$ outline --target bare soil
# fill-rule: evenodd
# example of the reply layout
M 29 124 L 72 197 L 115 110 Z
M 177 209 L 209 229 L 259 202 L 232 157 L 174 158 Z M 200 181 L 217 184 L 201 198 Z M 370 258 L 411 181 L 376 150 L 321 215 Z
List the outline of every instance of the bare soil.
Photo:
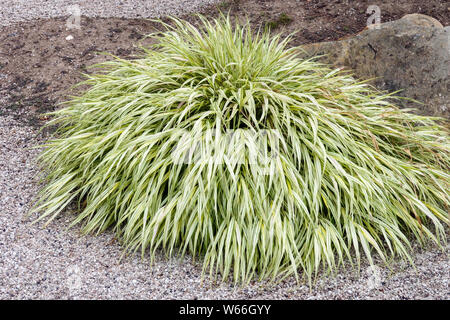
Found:
M 66 18 L 59 18 L 26 22 L 0 28 L 0 96 L 6 97 L 6 107 L 1 108 L 0 112 L 15 115 L 16 119 L 29 125 L 40 126 L 46 120 L 42 113 L 53 110 L 75 92 L 71 88 L 83 78 L 82 73 L 90 72 L 87 67 L 111 58 L 101 52 L 107 52 L 121 57 L 132 58 L 139 52 L 138 45 L 145 45 L 152 41 L 144 36 L 157 30 L 157 24 L 145 19 L 94 18 L 82 17 L 80 30 L 66 28 Z M 274 32 L 281 32 L 284 36 L 295 32 L 291 45 L 335 40 L 358 33 L 364 29 L 368 18 L 371 14 L 366 13 L 367 8 L 374 1 L 364 0 L 358 1 L 346 0 L 228 0 L 205 9 L 202 13 L 207 16 L 216 17 L 222 12 L 229 12 L 231 16 L 243 20 L 248 19 L 254 28 L 270 27 Z M 444 25 L 450 25 L 450 2 L 441 0 L 390 0 L 392 1 L 376 1 L 381 10 L 381 22 L 396 20 L 409 13 L 421 13 L 434 17 Z M 195 21 L 195 17 L 189 14 L 185 19 Z M 65 40 L 68 35 L 73 35 L 73 40 Z M 22 116 L 25 109 L 27 116 Z

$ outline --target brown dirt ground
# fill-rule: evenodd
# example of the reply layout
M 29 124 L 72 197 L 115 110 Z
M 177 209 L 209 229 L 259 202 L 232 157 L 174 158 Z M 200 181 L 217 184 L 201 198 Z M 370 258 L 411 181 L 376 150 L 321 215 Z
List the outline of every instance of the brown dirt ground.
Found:
M 45 118 L 40 114 L 54 109 L 61 102 L 68 99 L 69 95 L 75 92 L 70 88 L 82 79 L 82 72 L 88 72 L 86 67 L 109 58 L 100 52 L 108 52 L 121 57 L 130 58 L 139 52 L 137 44 L 147 45 L 150 40 L 143 37 L 156 30 L 156 24 L 144 19 L 92 18 L 82 17 L 80 30 L 66 30 L 66 18 L 62 18 L 25 22 L 0 28 L 0 96 L 6 96 L 6 107 L 0 108 L 0 113 L 7 113 L 28 124 L 40 126 Z M 346 0 L 226 0 L 201 12 L 207 16 L 216 17 L 221 12 L 230 12 L 231 16 L 243 20 L 248 19 L 254 28 L 269 26 L 275 32 L 280 32 L 285 35 L 295 32 L 291 45 L 334 40 L 357 33 L 363 30 L 370 15 L 366 13 L 366 8 L 374 1 L 364 0 L 358 1 Z M 381 22 L 397 20 L 407 13 L 421 13 L 434 17 L 446 26 L 450 24 L 450 2 L 441 0 L 390 0 L 392 1 L 376 1 L 381 10 Z M 22 117 L 22 110 L 33 116 Z M 183 18 L 194 21 L 193 14 Z M 70 34 L 75 38 L 70 41 L 65 38 Z

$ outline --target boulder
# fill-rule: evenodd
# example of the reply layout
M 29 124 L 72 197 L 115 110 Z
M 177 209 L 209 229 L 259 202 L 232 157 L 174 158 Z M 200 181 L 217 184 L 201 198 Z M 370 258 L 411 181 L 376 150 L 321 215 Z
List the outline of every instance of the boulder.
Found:
M 419 114 L 438 116 L 450 118 L 449 94 L 450 90 L 450 27 L 445 28 L 434 18 L 419 14 L 409 14 L 398 20 L 377 25 L 366 29 L 354 36 L 336 41 L 311 44 L 302 47 L 305 51 L 300 54 L 304 57 L 326 54 L 320 60 L 338 67 L 352 69 L 355 76 L 362 79 L 374 79 L 371 83 L 380 89 L 391 92 L 401 90 L 397 95 L 414 99 L 424 104 L 419 104 L 411 101 L 402 99 L 396 102 L 402 107 L 412 107 L 417 109 Z

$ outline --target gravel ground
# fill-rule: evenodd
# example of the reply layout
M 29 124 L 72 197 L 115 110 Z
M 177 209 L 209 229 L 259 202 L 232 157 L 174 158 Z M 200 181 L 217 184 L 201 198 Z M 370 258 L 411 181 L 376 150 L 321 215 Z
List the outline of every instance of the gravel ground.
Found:
M 44 19 L 54 17 L 69 16 L 73 11 L 68 11 L 69 6 L 78 5 L 83 16 L 92 17 L 113 17 L 136 18 L 156 18 L 165 15 L 178 15 L 197 11 L 204 6 L 219 2 L 219 0 L 121 0 L 28 0 L 0 0 L 0 26 L 22 21 L 40 18 Z
M 61 216 L 46 228 L 42 228 L 42 224 L 30 225 L 34 218 L 26 216 L 39 187 L 35 180 L 37 173 L 35 157 L 40 150 L 32 148 L 47 139 L 35 128 L 17 121 L 17 117 L 27 117 L 29 110 L 21 110 L 15 115 L 2 109 L 2 96 L 0 99 L 0 299 L 313 299 L 450 299 L 448 247 L 445 253 L 433 247 L 426 251 L 416 249 L 415 258 L 417 270 L 402 262 L 394 263 L 392 272 L 383 266 L 371 270 L 364 261 L 360 277 L 349 271 L 340 271 L 336 277 L 320 279 L 311 293 L 306 285 L 297 285 L 293 278 L 276 285 L 255 282 L 245 287 L 235 287 L 229 283 L 213 283 L 208 280 L 201 281 L 201 265 L 188 257 L 180 261 L 170 261 L 159 255 L 152 267 L 149 261 L 138 256 L 128 256 L 119 261 L 123 251 L 109 231 L 97 236 L 81 236 L 77 227 L 67 231 L 66 227 L 73 217 L 69 212 Z M 65 5 L 79 3 L 84 15 L 121 16 L 133 17 L 158 15 L 164 7 L 164 12 L 178 14 L 177 8 L 196 10 L 200 4 L 212 1 L 146 1 L 147 5 L 142 7 L 139 1 L 125 1 L 118 7 L 119 1 L 51 1 L 17 1 L 3 0 L 0 4 L 0 24 L 7 24 L 32 18 L 65 15 Z
M 151 267 L 148 260 L 136 255 L 120 258 L 123 251 L 110 232 L 95 236 L 81 236 L 78 228 L 66 229 L 73 216 L 69 211 L 45 228 L 40 224 L 30 225 L 36 216 L 27 217 L 27 213 L 39 187 L 35 179 L 38 173 L 35 160 L 39 150 L 33 147 L 42 143 L 46 138 L 37 128 L 25 125 L 15 119 L 28 116 L 29 110 L 21 110 L 19 114 L 12 114 L 0 116 L 0 295 L 0 299 L 230 299 L 449 299 L 449 271 L 448 248 L 446 253 L 434 248 L 424 251 L 416 249 L 415 259 L 417 272 L 410 266 L 402 262 L 394 263 L 392 272 L 384 267 L 377 267 L 372 271 L 364 261 L 359 278 L 354 272 L 341 270 L 336 277 L 320 279 L 312 293 L 306 285 L 297 285 L 294 278 L 273 286 L 256 282 L 244 287 L 234 287 L 229 283 L 216 284 L 209 281 L 201 282 L 201 265 L 188 257 L 181 261 L 168 261 L 163 255 L 157 256 L 155 264 Z M 0 106 L 0 115 L 4 112 Z

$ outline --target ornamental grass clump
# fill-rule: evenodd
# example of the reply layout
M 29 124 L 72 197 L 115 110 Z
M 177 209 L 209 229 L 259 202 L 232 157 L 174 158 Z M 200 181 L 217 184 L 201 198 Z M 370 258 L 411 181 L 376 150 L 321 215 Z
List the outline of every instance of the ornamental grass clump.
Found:
M 287 48 L 288 41 L 265 32 L 252 33 L 248 25 L 234 25 L 228 17 L 210 22 L 201 17 L 202 27 L 198 29 L 189 23 L 174 19 L 164 32 L 154 35 L 156 42 L 137 60 L 114 59 L 101 65 L 107 70 L 87 77 L 89 89 L 56 112 L 49 125 L 57 125 L 56 136 L 48 142 L 40 158 L 47 173 L 46 182 L 35 210 L 50 221 L 72 202 L 78 204 L 78 214 L 73 223 L 81 223 L 84 232 L 101 232 L 110 227 L 128 250 L 154 253 L 160 249 L 169 256 L 189 254 L 202 257 L 205 273 L 243 283 L 253 278 L 280 279 L 289 276 L 312 278 L 320 269 L 335 270 L 346 261 L 359 265 L 361 255 L 365 255 L 371 264 L 374 253 L 387 262 L 394 256 L 411 260 L 411 240 L 424 244 L 429 240 L 443 246 L 448 225 L 449 181 L 449 136 L 447 128 L 438 124 L 437 119 L 412 114 L 393 106 L 391 96 L 380 92 L 348 74 L 297 56 L 299 48 Z

